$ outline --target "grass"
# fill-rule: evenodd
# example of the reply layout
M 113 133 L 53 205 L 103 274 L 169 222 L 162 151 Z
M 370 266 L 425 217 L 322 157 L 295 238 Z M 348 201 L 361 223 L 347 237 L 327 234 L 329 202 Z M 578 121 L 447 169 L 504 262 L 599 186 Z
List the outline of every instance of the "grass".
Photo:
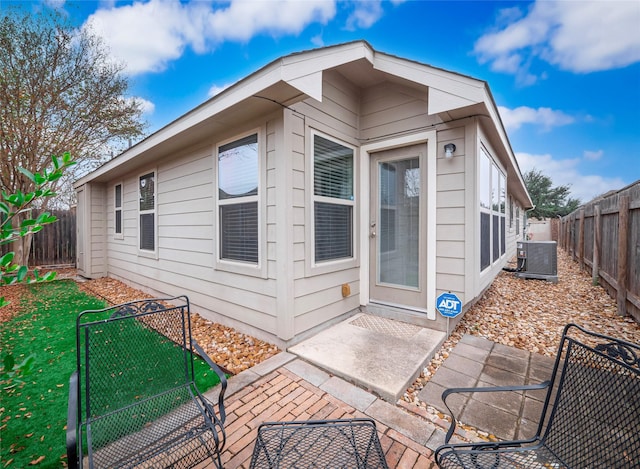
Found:
M 69 378 L 76 367 L 76 356 L 75 321 L 79 312 L 86 309 L 98 309 L 106 306 L 103 302 L 78 290 L 77 285 L 71 281 L 60 281 L 48 284 L 41 284 L 30 287 L 33 296 L 29 299 L 23 299 L 20 313 L 10 321 L 2 324 L 2 353 L 12 353 L 18 363 L 31 354 L 35 358 L 32 372 L 23 378 L 24 384 L 0 391 L 0 430 L 2 437 L 0 460 L 2 467 L 26 467 L 57 468 L 66 466 L 65 434 L 68 396 Z M 196 384 L 202 392 L 218 383 L 216 376 L 202 360 L 197 359 L 195 364 Z M 138 344 L 138 353 L 144 353 L 146 346 L 157 353 L 157 334 L 155 341 L 151 338 L 147 344 Z

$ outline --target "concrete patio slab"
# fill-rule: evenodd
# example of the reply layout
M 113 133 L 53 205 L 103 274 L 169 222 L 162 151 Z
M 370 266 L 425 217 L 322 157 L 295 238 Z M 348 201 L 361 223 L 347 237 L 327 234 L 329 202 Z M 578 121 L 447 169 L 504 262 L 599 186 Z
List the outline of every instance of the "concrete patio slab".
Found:
M 445 339 L 445 333 L 389 319 L 363 314 L 359 314 L 328 329 L 290 348 L 289 352 L 298 356 L 302 359 L 368 390 L 388 401 L 395 403 L 420 373 Z

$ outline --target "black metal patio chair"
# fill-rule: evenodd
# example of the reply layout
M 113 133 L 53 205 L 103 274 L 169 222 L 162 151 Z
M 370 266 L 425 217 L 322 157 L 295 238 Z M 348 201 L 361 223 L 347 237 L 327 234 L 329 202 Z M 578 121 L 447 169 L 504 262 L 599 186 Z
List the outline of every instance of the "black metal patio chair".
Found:
M 443 445 L 436 449 L 436 461 L 440 468 L 472 468 L 476 469 L 521 468 L 640 468 L 640 345 L 588 331 L 577 325 L 570 324 L 565 327 L 550 380 L 539 385 L 479 388 L 459 388 L 445 390 L 441 398 L 446 402 L 448 396 L 457 393 L 528 391 L 547 388 L 546 397 L 535 436 L 529 439 L 512 441 L 449 444 L 456 426 L 456 420 L 448 406 L 452 421 Z
M 171 298 L 140 300 L 103 309 L 82 312 L 77 319 L 77 368 L 70 380 L 67 434 L 67 454 L 69 467 L 109 468 L 140 467 L 150 468 L 191 467 L 209 458 L 221 469 L 220 455 L 225 443 L 225 423 L 224 395 L 227 383 L 224 373 L 192 338 L 189 299 L 185 296 Z M 199 391 L 195 383 L 194 352 L 203 358 L 219 378 L 221 387 L 217 404 L 210 403 Z

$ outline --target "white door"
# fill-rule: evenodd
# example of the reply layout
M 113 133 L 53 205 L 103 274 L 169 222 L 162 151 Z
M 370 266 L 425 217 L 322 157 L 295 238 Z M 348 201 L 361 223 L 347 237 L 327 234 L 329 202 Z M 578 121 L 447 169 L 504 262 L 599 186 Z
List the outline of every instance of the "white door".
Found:
M 426 209 L 427 205 L 426 170 L 427 144 L 420 144 L 401 148 L 373 153 L 371 160 L 371 189 L 369 233 L 370 237 L 370 302 L 423 310 L 427 307 L 426 256 Z

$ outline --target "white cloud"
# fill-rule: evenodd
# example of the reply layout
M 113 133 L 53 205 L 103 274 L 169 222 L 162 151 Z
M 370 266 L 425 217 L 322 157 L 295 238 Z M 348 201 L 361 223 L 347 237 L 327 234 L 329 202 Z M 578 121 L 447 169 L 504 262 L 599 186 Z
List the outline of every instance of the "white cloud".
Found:
M 601 150 L 593 151 L 585 150 L 583 154 L 583 155 L 586 160 L 595 161 L 600 160 L 604 154 L 604 151 L 600 149 Z
M 319 34 L 311 38 L 311 41 L 314 46 L 319 47 L 324 47 L 325 43 L 324 44 L 324 40 L 321 34 Z
M 493 70 L 518 75 L 532 81 L 529 69 L 531 60 L 539 58 L 570 72 L 584 73 L 625 67 L 640 60 L 640 36 L 637 32 L 640 22 L 640 9 L 636 1 L 596 1 L 584 2 L 562 1 L 544 1 L 538 0 L 523 17 L 519 19 L 511 7 L 499 15 L 496 31 L 485 34 L 476 41 L 474 49 L 481 63 L 490 63 Z M 505 26 L 505 18 L 514 19 Z
M 217 95 L 232 85 L 233 85 L 233 83 L 229 83 L 220 86 L 218 85 L 212 85 L 208 91 L 207 95 L 208 97 L 212 97 Z
M 533 124 L 541 126 L 543 130 L 547 131 L 554 127 L 566 125 L 573 123 L 576 120 L 571 116 L 561 111 L 545 107 L 541 107 L 536 109 L 524 106 L 521 106 L 514 109 L 510 109 L 502 106 L 498 106 L 499 112 L 504 125 L 507 130 L 516 130 L 525 124 Z
M 109 8 L 101 8 L 89 17 L 84 26 L 93 29 L 95 33 L 102 37 L 116 59 L 124 63 L 128 72 L 134 74 L 165 69 L 169 62 L 180 57 L 188 46 L 198 53 L 203 53 L 223 41 L 247 41 L 257 34 L 269 34 L 275 36 L 300 33 L 310 23 L 325 24 L 337 15 L 335 1 L 319 0 L 297 1 L 293 0 L 254 1 L 250 2 L 234 0 L 222 7 L 213 2 L 198 2 L 182 3 L 178 0 L 151 0 Z
M 549 154 L 536 155 L 525 153 L 516 153 L 516 157 L 520 168 L 523 174 L 530 170 L 535 169 L 552 179 L 553 186 L 557 186 L 566 185 L 570 187 L 570 197 L 579 199 L 584 203 L 588 202 L 596 197 L 605 193 L 611 190 L 619 190 L 627 184 L 620 178 L 616 177 L 612 178 L 591 174 L 583 174 L 580 169 L 581 158 L 557 159 Z
M 127 105 L 133 102 L 137 104 L 141 109 L 143 114 L 150 115 L 155 111 L 155 104 L 149 100 L 139 97 L 126 97 L 123 98 Z
M 382 17 L 383 13 L 382 3 L 381 0 L 357 0 L 355 3 L 355 9 L 349 16 L 346 23 L 346 28 L 349 30 L 354 30 L 359 28 L 363 28 L 365 29 L 370 27 L 374 24 Z
M 66 0 L 45 0 L 44 3 L 48 6 L 55 9 L 61 9 L 64 7 Z
M 152 115 L 155 110 L 155 104 L 152 102 L 143 98 L 139 97 L 134 97 L 136 98 L 133 98 L 140 106 L 142 110 L 143 114 L 150 115 L 151 113 Z

